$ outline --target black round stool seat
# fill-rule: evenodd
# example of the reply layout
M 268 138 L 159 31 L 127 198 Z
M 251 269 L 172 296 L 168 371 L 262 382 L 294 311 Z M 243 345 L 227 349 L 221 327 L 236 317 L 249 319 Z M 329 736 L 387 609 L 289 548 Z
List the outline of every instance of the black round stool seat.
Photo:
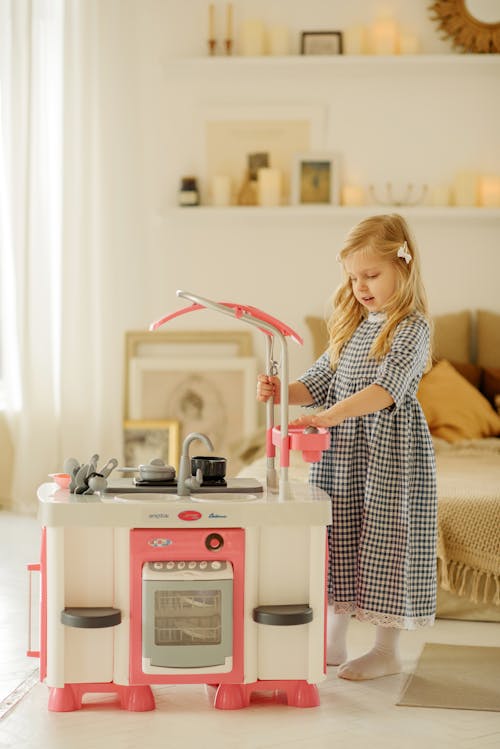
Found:
M 288 626 L 305 624 L 313 621 L 313 609 L 307 604 L 289 604 L 285 605 L 265 605 L 259 606 L 253 609 L 253 620 L 259 623 L 274 626 Z
M 73 607 L 64 609 L 61 613 L 61 622 L 67 626 L 83 628 L 104 628 L 118 625 L 121 621 L 121 610 L 109 607 Z

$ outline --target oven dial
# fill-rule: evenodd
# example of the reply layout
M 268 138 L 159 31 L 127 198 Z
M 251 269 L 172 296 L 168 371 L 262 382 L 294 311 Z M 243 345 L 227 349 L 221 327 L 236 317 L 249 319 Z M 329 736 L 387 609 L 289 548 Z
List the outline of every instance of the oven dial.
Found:
M 201 561 L 199 565 L 200 569 L 206 569 L 208 565 L 208 562 L 206 561 Z
M 163 569 L 163 563 L 161 562 L 155 562 L 154 565 L 154 569 L 160 570 Z
M 220 569 L 222 565 L 221 564 L 219 561 L 212 561 L 210 565 L 212 569 L 216 570 Z
M 206 548 L 212 551 L 217 551 L 221 549 L 224 544 L 224 540 L 222 536 L 218 533 L 210 533 L 206 538 L 205 542 Z
M 197 565 L 198 564 L 194 561 L 190 561 L 188 564 L 188 568 L 191 569 L 195 569 Z
M 180 569 L 184 569 L 186 565 L 184 561 L 179 561 L 177 564 L 177 568 Z
M 172 569 L 175 567 L 175 562 L 171 561 L 168 561 L 166 565 L 167 569 L 171 570 Z

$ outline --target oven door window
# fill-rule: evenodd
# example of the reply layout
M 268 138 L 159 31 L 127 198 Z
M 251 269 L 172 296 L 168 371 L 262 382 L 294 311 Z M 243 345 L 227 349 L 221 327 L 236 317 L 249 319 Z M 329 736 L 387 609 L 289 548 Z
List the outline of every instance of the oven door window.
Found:
M 144 658 L 148 659 L 151 665 L 172 668 L 191 668 L 223 665 L 232 654 L 233 579 L 220 580 L 197 580 L 193 581 L 153 580 L 143 581 L 142 649 Z
M 201 590 L 187 588 L 183 590 L 156 590 L 154 596 L 154 641 L 157 646 L 177 645 L 181 646 L 206 645 L 220 645 L 222 633 L 222 591 L 216 588 Z

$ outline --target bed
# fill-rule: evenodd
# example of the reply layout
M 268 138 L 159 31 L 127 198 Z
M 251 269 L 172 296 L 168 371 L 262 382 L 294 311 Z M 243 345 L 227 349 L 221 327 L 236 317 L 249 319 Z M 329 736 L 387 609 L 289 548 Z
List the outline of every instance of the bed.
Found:
M 432 434 L 436 456 L 438 488 L 438 617 L 483 621 L 500 621 L 500 314 L 481 310 L 474 314 L 464 311 L 434 318 L 434 365 L 430 373 L 423 378 L 418 395 Z M 264 428 L 238 445 L 238 458 L 243 467 L 237 475 L 265 480 Z M 306 321 L 312 336 L 314 356 L 318 356 L 325 350 L 326 328 L 322 318 L 308 317 Z M 308 481 L 309 467 L 296 453 L 291 453 L 290 480 Z

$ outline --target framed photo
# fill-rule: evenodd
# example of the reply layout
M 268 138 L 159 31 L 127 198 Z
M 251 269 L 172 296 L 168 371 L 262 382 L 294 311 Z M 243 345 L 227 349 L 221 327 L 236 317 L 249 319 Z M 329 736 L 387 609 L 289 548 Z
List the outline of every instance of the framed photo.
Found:
M 253 339 L 251 331 L 231 330 L 191 330 L 177 331 L 127 331 L 125 335 L 124 406 L 124 419 L 130 419 L 129 390 L 129 377 L 130 361 L 135 358 L 160 358 L 164 359 L 193 357 L 198 360 L 202 358 L 231 357 L 247 357 L 253 355 Z
M 177 469 L 179 462 L 179 443 L 180 431 L 179 422 L 174 420 L 126 420 L 124 424 L 123 437 L 123 450 L 125 465 L 133 467 L 148 463 L 155 458 L 160 458 L 168 465 L 172 465 Z
M 199 113 L 203 128 L 200 139 L 202 149 L 200 157 L 202 184 L 209 185 L 214 175 L 226 175 L 230 177 L 234 192 L 238 194 L 249 168 L 249 156 L 253 154 L 267 154 L 269 167 L 279 169 L 283 176 L 283 196 L 285 204 L 289 202 L 292 157 L 294 153 L 324 147 L 326 111 L 322 105 L 279 105 L 275 106 L 254 106 L 210 108 Z
M 179 422 L 181 442 L 189 432 L 202 432 L 212 440 L 216 454 L 231 459 L 231 445 L 254 432 L 257 425 L 257 405 L 255 395 L 257 369 L 255 357 L 212 358 L 187 358 L 134 358 L 130 360 L 130 411 L 132 419 L 167 419 Z M 200 444 L 199 450 L 207 450 Z
M 293 205 L 312 204 L 339 204 L 339 168 L 338 159 L 333 153 L 317 152 L 295 154 L 293 173 L 291 200 Z
M 343 54 L 343 39 L 342 32 L 338 31 L 315 31 L 311 32 L 302 32 L 301 37 L 301 55 L 336 55 Z

